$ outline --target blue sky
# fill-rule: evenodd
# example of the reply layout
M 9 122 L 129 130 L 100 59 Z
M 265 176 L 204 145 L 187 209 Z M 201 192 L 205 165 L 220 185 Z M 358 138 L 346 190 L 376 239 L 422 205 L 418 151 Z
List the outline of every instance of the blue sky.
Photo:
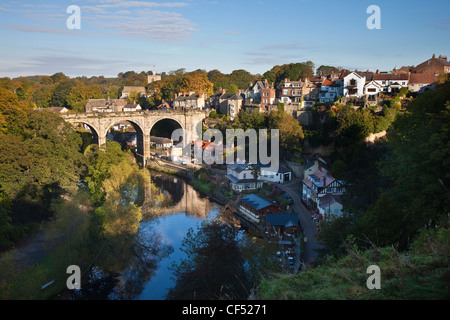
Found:
M 450 0 L 413 1 L 399 0 L 286 0 L 282 1 L 266 0 L 175 0 L 171 1 L 85 0 L 47 0 L 43 1 L 25 0 L 18 1 L 2 0 L 0 4 L 0 76 L 14 77 L 24 75 L 63 73 L 70 76 L 86 76 L 103 75 L 107 77 L 131 70 L 138 72 L 152 70 L 167 72 L 181 68 L 191 71 L 197 69 L 217 69 L 227 74 L 237 69 L 244 69 L 256 74 L 270 70 L 274 65 L 312 60 L 318 68 L 321 64 L 361 70 L 387 70 L 405 65 L 416 65 L 431 57 L 433 53 L 450 56 Z M 369 30 L 365 24 L 370 15 L 365 12 L 370 5 L 378 5 L 381 10 L 381 30 Z M 81 30 L 69 30 L 65 24 L 70 15 L 66 12 L 69 5 L 78 5 L 81 10 Z

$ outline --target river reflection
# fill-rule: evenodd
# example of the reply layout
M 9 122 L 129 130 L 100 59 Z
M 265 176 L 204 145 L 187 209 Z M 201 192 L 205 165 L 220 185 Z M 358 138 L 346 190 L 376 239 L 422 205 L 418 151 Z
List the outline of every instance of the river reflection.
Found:
M 105 249 L 111 256 L 91 272 L 89 279 L 83 286 L 83 296 L 79 295 L 79 299 L 160 300 L 165 299 L 166 292 L 175 285 L 170 268 L 174 263 L 179 263 L 181 259 L 187 258 L 180 248 L 183 240 L 190 228 L 196 228 L 202 220 L 215 215 L 219 213 L 219 207 L 206 198 L 202 198 L 193 188 L 182 180 L 171 176 L 151 173 L 151 183 L 146 186 L 145 198 L 142 204 L 142 213 L 143 219 L 140 223 L 137 234 L 131 236 L 127 239 L 120 237 L 108 244 L 111 250 Z

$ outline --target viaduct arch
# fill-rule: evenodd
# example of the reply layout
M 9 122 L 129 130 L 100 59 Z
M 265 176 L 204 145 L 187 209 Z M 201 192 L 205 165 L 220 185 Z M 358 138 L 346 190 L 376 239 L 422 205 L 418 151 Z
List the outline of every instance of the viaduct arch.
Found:
M 201 139 L 202 133 L 202 122 L 206 117 L 207 113 L 203 111 L 191 110 L 193 111 L 153 111 L 147 110 L 138 112 L 100 112 L 90 113 L 62 114 L 61 117 L 67 122 L 73 124 L 79 123 L 86 124 L 91 130 L 94 136 L 94 140 L 101 146 L 106 144 L 106 136 L 111 126 L 121 121 L 128 121 L 134 126 L 137 136 L 138 161 L 145 166 L 150 156 L 150 133 L 154 125 L 161 120 L 168 119 L 175 121 L 179 124 L 184 133 L 183 139 L 188 142 L 188 137 L 192 141 Z

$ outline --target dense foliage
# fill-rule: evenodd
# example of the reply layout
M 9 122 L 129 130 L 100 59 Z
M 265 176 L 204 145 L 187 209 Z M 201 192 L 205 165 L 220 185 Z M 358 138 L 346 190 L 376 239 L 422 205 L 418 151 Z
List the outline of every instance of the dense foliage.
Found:
M 420 233 L 409 251 L 401 253 L 392 247 L 374 248 L 366 250 L 359 250 L 348 243 L 346 255 L 338 259 L 330 257 L 320 266 L 310 268 L 296 275 L 289 274 L 280 276 L 270 280 L 266 279 L 262 282 L 259 292 L 259 298 L 265 299 L 320 300 L 418 300 L 428 300 L 433 299 L 448 300 L 450 296 L 448 291 L 450 270 L 449 224 L 448 220 L 438 227 L 425 230 Z M 371 274 L 366 274 L 367 268 L 372 265 L 377 265 L 380 269 L 381 290 L 369 290 L 365 284 Z

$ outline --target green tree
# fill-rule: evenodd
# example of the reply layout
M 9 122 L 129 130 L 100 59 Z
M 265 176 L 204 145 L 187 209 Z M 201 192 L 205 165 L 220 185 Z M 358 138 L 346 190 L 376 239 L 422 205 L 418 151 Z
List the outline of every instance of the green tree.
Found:
M 167 299 L 173 300 L 194 299 L 206 300 L 217 299 L 245 299 L 250 295 L 247 288 L 248 282 L 244 265 L 244 260 L 241 253 L 237 239 L 238 235 L 238 231 L 232 226 L 223 223 L 217 220 L 203 223 L 196 232 L 191 228 L 183 242 L 181 250 L 186 253 L 189 258 L 184 260 L 177 265 L 172 266 L 176 279 L 176 284 L 174 288 L 170 289 L 167 295 Z
M 103 93 L 98 85 L 92 85 L 86 86 L 83 82 L 71 88 L 71 89 L 66 98 L 67 105 L 75 112 L 84 112 L 85 106 L 87 102 L 91 99 L 99 99 L 103 98 Z
M 66 80 L 61 82 L 57 85 L 56 86 L 53 92 L 51 102 L 51 106 L 60 107 L 68 107 L 67 99 L 70 93 L 72 88 L 76 85 L 74 81 L 72 80 Z

